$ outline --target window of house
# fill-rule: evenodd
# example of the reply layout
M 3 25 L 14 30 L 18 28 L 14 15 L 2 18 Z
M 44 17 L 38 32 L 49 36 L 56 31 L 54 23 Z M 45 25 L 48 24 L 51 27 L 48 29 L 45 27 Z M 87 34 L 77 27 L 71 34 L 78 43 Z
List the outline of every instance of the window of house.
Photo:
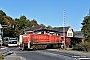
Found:
M 72 33 L 68 33 L 68 36 L 72 36 Z

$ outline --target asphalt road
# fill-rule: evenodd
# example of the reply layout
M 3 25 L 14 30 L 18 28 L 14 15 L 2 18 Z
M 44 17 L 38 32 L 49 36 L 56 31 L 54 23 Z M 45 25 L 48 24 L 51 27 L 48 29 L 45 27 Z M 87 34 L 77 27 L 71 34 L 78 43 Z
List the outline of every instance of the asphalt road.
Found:
M 43 50 L 29 51 L 22 51 L 18 48 L 9 48 L 9 50 L 13 51 L 15 55 L 21 56 L 25 58 L 27 59 L 25 60 L 81 60 L 77 58 L 79 58 L 79 55 L 80 56 L 87 57 L 85 56 L 81 54 L 81 55 L 77 53 L 67 53 L 63 51 L 64 52 L 57 51 L 53 49 L 54 50 L 51 49 Z M 74 57 L 74 56 L 78 56 L 78 57 Z

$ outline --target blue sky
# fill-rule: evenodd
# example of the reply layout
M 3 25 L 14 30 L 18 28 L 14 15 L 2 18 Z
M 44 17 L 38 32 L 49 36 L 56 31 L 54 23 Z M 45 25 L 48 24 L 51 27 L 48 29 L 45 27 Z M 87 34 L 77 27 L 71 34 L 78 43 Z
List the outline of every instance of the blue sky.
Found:
M 41 23 L 47 26 L 49 25 L 53 27 L 63 26 L 63 10 L 65 10 L 66 18 L 65 16 L 66 23 L 65 21 L 66 25 L 67 26 L 71 26 L 76 32 L 76 30 L 80 30 L 81 28 L 81 22 L 82 22 L 84 17 L 87 15 L 90 8 L 90 0 L 0 0 L 0 10 L 3 10 L 7 15 L 12 17 L 15 18 L 19 18 L 21 15 L 25 15 L 28 19 L 32 20 L 30 19 L 36 19 L 39 24 L 41 24 Z

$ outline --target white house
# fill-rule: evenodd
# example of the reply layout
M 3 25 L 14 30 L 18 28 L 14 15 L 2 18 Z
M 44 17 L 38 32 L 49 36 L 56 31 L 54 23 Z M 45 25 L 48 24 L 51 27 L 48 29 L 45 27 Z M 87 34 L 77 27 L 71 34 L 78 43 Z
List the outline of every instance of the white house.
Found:
M 73 37 L 73 33 L 74 33 L 72 28 L 69 26 L 64 27 L 55 27 L 54 30 L 59 31 L 61 37 L 63 37 L 63 36 L 65 32 L 65 37 Z M 63 32 L 63 28 L 66 30 L 64 31 Z

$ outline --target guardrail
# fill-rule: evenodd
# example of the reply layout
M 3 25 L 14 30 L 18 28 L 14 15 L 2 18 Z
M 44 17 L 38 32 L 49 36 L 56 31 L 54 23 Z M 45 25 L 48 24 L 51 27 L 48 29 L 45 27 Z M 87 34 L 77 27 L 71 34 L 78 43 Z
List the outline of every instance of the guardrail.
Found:
M 8 52 L 8 48 L 6 47 L 2 47 L 1 49 L 0 47 L 0 52 L 3 54 Z

